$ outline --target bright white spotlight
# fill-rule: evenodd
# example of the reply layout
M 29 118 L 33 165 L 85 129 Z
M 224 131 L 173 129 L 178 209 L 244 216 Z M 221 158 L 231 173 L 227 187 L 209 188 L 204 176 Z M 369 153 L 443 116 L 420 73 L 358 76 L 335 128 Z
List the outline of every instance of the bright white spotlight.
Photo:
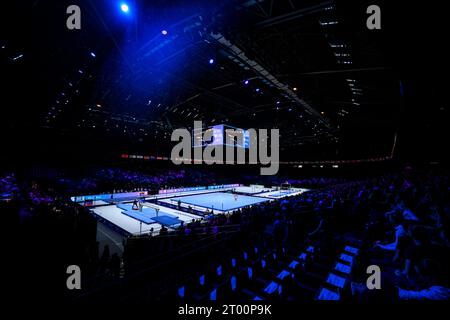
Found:
M 161 31 L 162 35 L 167 35 L 168 34 L 167 30 L 163 30 Z
M 121 10 L 125 13 L 128 13 L 129 11 L 129 7 L 126 3 L 122 3 L 120 6 Z
M 214 63 L 214 59 L 210 58 L 212 59 L 209 59 L 209 64 L 213 64 Z

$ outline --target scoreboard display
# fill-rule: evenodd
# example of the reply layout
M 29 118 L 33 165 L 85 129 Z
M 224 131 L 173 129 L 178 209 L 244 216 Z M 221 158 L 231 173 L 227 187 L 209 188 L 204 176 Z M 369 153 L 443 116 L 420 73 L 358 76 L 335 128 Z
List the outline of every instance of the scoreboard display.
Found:
M 223 146 L 238 147 L 248 149 L 250 145 L 250 136 L 248 131 L 243 129 L 237 128 L 225 124 L 221 124 L 202 129 L 194 129 L 192 132 L 192 146 L 195 147 L 216 146 Z

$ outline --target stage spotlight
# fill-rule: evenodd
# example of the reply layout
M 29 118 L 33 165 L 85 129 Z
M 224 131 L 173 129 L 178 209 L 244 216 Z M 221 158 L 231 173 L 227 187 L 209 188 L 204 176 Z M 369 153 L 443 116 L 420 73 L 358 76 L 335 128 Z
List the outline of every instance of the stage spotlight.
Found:
M 295 87 L 292 89 L 295 91 L 297 91 L 297 88 Z
M 125 3 L 121 3 L 120 7 L 122 11 L 122 12 L 127 13 L 129 12 L 129 6 Z
M 249 80 L 245 80 L 244 83 L 246 85 L 250 84 L 249 83 Z
M 214 63 L 214 59 L 210 58 L 212 59 L 209 59 L 209 64 L 213 64 Z
M 162 35 L 167 35 L 168 34 L 167 30 L 163 30 L 161 31 Z
M 14 61 L 15 61 L 23 57 L 23 54 L 21 54 L 17 56 L 11 59 Z
M 256 88 L 255 91 L 258 92 L 261 90 L 258 88 Z
M 94 59 L 96 56 L 96 54 L 94 52 L 90 52 L 90 54 Z

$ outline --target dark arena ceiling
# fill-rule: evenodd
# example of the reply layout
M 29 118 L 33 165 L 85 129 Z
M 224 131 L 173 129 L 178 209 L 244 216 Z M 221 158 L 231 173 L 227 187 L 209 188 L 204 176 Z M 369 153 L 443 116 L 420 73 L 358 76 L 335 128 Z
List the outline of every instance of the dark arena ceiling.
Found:
M 366 23 L 368 2 L 338 1 L 260 0 L 196 1 L 130 1 L 130 10 L 126 15 L 118 9 L 118 1 L 35 1 L 8 4 L 13 19 L 2 19 L 1 56 L 3 89 L 11 102 L 4 111 L 3 129 L 27 136 L 26 141 L 58 136 L 56 143 L 89 142 L 120 151 L 170 150 L 170 136 L 173 129 L 193 126 L 193 120 L 202 120 L 205 126 L 223 123 L 244 128 L 280 128 L 282 159 L 333 159 L 383 157 L 391 154 L 397 137 L 409 149 L 419 143 L 426 145 L 444 137 L 444 119 L 448 112 L 448 104 L 443 99 L 443 85 L 424 76 L 415 76 L 411 69 L 414 63 L 426 61 L 430 70 L 435 70 L 435 55 L 442 56 L 444 51 L 430 45 L 438 27 L 431 22 L 426 25 L 408 25 L 408 15 L 401 6 L 395 8 L 384 2 L 383 29 L 375 31 L 367 30 Z M 69 30 L 65 27 L 67 6 L 75 3 L 80 6 L 82 14 L 82 30 Z M 420 110 L 425 104 L 429 111 L 425 117 Z

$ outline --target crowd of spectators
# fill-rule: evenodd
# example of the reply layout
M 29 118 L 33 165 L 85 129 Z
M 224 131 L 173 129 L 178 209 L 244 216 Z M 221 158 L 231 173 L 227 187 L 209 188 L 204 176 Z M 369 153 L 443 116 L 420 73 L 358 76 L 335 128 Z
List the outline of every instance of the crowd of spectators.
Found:
M 393 300 L 398 299 L 441 300 L 450 298 L 449 273 L 449 236 L 450 200 L 449 179 L 448 175 L 432 174 L 428 172 L 417 172 L 407 167 L 401 174 L 392 174 L 356 182 L 340 184 L 305 196 L 309 198 L 313 197 L 314 206 L 320 218 L 318 227 L 312 234 L 325 234 L 329 236 L 339 233 L 348 233 L 353 237 L 361 241 L 362 256 L 359 263 L 360 269 L 356 273 L 352 288 L 353 296 L 358 299 L 374 299 L 374 293 L 365 286 L 366 268 L 370 265 L 377 265 L 382 270 L 385 290 L 381 293 L 385 299 Z
M 143 269 L 142 261 L 161 262 L 165 256 L 171 259 L 181 254 L 185 255 L 197 248 L 202 240 L 212 241 L 226 237 L 237 238 L 240 244 L 270 240 L 276 250 L 282 250 L 299 244 L 315 241 L 320 244 L 322 250 L 333 252 L 336 237 L 347 237 L 358 243 L 361 252 L 351 276 L 350 298 L 359 301 L 375 299 L 401 300 L 419 299 L 444 300 L 450 298 L 449 283 L 449 231 L 450 204 L 449 175 L 405 168 L 401 173 L 390 174 L 359 180 L 348 180 L 341 178 L 311 178 L 285 181 L 282 177 L 274 183 L 288 182 L 293 186 L 316 187 L 311 191 L 303 194 L 240 209 L 228 214 L 212 214 L 192 221 L 171 232 L 163 227 L 159 233 L 129 238 L 125 243 L 123 262 L 117 254 L 110 254 L 108 247 L 103 248 L 102 255 L 96 240 L 96 221 L 86 209 L 70 202 L 53 188 L 34 181 L 18 181 L 13 174 L 4 175 L 0 181 L 1 204 L 7 224 L 17 237 L 15 252 L 11 252 L 20 267 L 46 258 L 45 273 L 53 272 L 65 276 L 63 270 L 54 270 L 59 266 L 70 264 L 84 265 L 90 275 L 115 279 Z M 203 171 L 160 171 L 160 175 L 151 175 L 120 169 L 103 169 L 87 184 L 92 184 L 94 190 L 127 190 L 146 187 L 150 184 L 161 187 L 192 185 L 201 185 L 219 183 L 212 174 L 207 177 Z M 366 269 L 368 265 L 378 265 L 383 272 L 383 289 L 378 293 L 365 287 Z M 26 271 L 18 267 L 13 271 L 19 274 Z M 216 250 L 211 256 L 225 254 Z
M 92 275 L 98 272 L 100 266 L 98 244 L 96 240 L 97 221 L 88 210 L 72 202 L 64 195 L 59 194 L 51 187 L 33 180 L 18 179 L 13 173 L 3 175 L 1 186 L 2 200 L 0 204 L 0 210 L 4 227 L 4 234 L 10 243 L 6 247 L 8 278 L 12 283 L 10 293 L 25 297 L 39 295 L 39 290 L 44 288 L 60 299 L 63 295 L 57 295 L 62 292 L 61 284 L 65 283 L 67 266 L 75 264 L 82 267 L 86 275 Z
M 73 196 L 78 195 L 140 191 L 146 191 L 195 186 L 206 186 L 218 184 L 225 184 L 240 183 L 245 185 L 254 184 L 262 184 L 268 186 L 280 186 L 285 183 L 295 186 L 306 188 L 320 188 L 341 183 L 348 181 L 348 179 L 332 177 L 314 177 L 297 179 L 293 179 L 287 175 L 282 175 L 262 177 L 258 174 L 252 174 L 245 172 L 237 174 L 229 173 L 222 170 L 207 170 L 204 168 L 182 168 L 178 169 L 146 167 L 140 170 L 125 169 L 120 167 L 110 167 L 108 168 L 95 168 L 74 176 L 70 175 L 58 179 L 57 184 L 65 193 Z
M 269 234 L 276 249 L 287 248 L 294 243 L 316 241 L 321 244 L 323 251 L 334 251 L 334 240 L 338 237 L 348 237 L 359 244 L 361 253 L 352 275 L 351 292 L 351 299 L 359 300 L 381 299 L 391 300 L 418 299 L 444 300 L 450 298 L 449 281 L 449 225 L 450 209 L 448 176 L 426 172 L 416 172 L 407 168 L 404 172 L 397 174 L 388 174 L 380 177 L 348 182 L 337 179 L 336 184 L 281 200 L 241 209 L 229 214 L 217 214 L 202 220 L 197 220 L 180 227 L 175 236 L 170 237 L 162 236 L 145 240 L 153 248 L 138 251 L 157 255 L 186 242 L 189 239 L 198 239 L 199 235 L 209 236 L 219 233 L 224 226 L 239 225 L 242 234 Z M 378 265 L 382 271 L 383 285 L 386 289 L 377 295 L 365 286 L 366 268 L 370 265 Z M 129 246 L 129 264 L 133 261 L 132 257 L 136 252 Z M 141 254 L 138 260 L 144 258 Z
M 215 179 L 212 174 L 199 170 L 183 170 L 161 169 L 153 168 L 139 171 L 120 168 L 103 168 L 91 170 L 80 177 L 68 177 L 59 179 L 59 186 L 69 194 L 74 195 L 78 195 L 140 191 L 147 191 L 171 188 L 214 184 Z

